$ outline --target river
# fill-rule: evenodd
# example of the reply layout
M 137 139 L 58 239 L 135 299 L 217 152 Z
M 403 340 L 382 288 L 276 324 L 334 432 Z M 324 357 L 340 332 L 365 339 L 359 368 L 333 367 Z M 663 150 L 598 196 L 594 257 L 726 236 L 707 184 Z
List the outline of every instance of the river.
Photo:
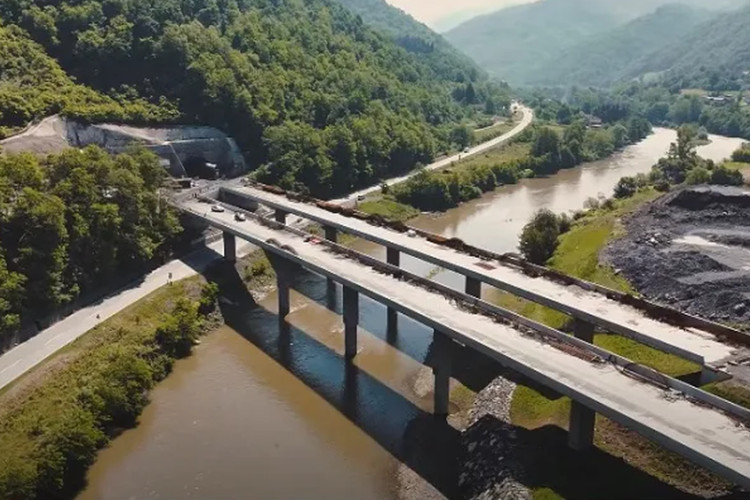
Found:
M 450 447 L 458 435 L 449 425 L 438 425 L 430 418 L 431 396 L 420 381 L 432 340 L 431 330 L 401 316 L 398 336 L 390 339 L 385 331 L 385 308 L 362 297 L 359 351 L 354 366 L 347 368 L 342 358 L 343 340 L 339 296 L 330 304 L 324 280 L 309 274 L 298 277 L 288 327 L 280 327 L 275 313 L 277 296 L 273 293 L 255 305 L 247 294 L 233 292 L 223 307 L 228 325 L 207 336 L 192 357 L 177 362 L 173 373 L 154 389 L 137 428 L 126 431 L 100 453 L 88 476 L 88 487 L 79 496 L 80 500 L 109 499 L 249 498 L 362 499 L 398 498 L 404 488 L 417 488 L 417 497 L 434 488 L 449 496 L 454 492 L 454 458 Z M 516 185 L 504 187 L 439 216 L 422 215 L 411 224 L 499 252 L 514 251 L 522 226 L 537 209 L 545 207 L 560 213 L 580 209 L 588 197 L 609 196 L 620 177 L 648 171 L 676 137 L 673 130 L 657 129 L 649 138 L 608 159 L 565 171 L 548 178 L 525 180 Z M 712 144 L 699 149 L 700 155 L 719 161 L 741 145 L 742 140 L 711 136 Z M 456 277 L 405 257 L 403 266 L 458 286 Z M 382 256 L 380 247 L 358 242 L 359 248 Z

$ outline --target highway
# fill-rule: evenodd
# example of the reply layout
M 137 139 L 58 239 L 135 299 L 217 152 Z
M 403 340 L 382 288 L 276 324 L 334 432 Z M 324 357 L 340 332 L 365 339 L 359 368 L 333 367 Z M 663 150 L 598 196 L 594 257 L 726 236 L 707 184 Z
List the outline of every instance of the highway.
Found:
M 192 200 L 184 205 L 185 209 L 201 217 L 214 227 L 238 237 L 321 275 L 332 278 L 350 288 L 442 332 L 462 344 L 475 349 L 493 358 L 502 364 L 560 393 L 571 397 L 582 404 L 745 487 L 750 487 L 750 432 L 737 421 L 710 407 L 693 403 L 677 394 L 632 377 L 612 364 L 587 360 L 558 349 L 508 324 L 474 312 L 451 299 L 408 281 L 400 280 L 333 251 L 327 246 L 285 229 L 273 229 L 260 224 L 251 218 L 243 222 L 235 221 L 233 212 L 215 213 L 206 210 L 207 204 Z
M 334 213 L 309 203 L 299 202 L 251 187 L 222 188 L 238 195 L 243 195 L 258 201 L 263 205 L 305 218 L 398 250 L 446 269 L 475 278 L 494 287 L 511 292 L 522 297 L 557 309 L 599 326 L 609 331 L 627 336 L 659 349 L 679 355 L 698 363 L 712 366 L 721 365 L 736 355 L 739 348 L 722 342 L 710 333 L 693 329 L 687 330 L 651 319 L 638 309 L 610 299 L 598 292 L 585 290 L 576 286 L 568 286 L 543 278 L 532 278 L 517 268 L 493 260 L 490 266 L 476 258 L 448 247 L 432 243 L 422 237 L 411 237 L 406 234 L 388 228 L 375 226 L 365 221 Z
M 510 131 L 498 137 L 473 147 L 468 151 L 455 154 L 449 157 L 444 158 L 424 167 L 423 169 L 413 171 L 405 175 L 396 177 L 382 181 L 389 185 L 393 185 L 401 183 L 416 175 L 422 170 L 435 170 L 449 166 L 453 163 L 479 154 L 498 146 L 510 140 L 524 131 L 533 121 L 533 110 L 519 104 L 515 104 L 523 115 L 521 121 Z M 343 198 L 331 200 L 332 203 L 349 205 L 356 201 L 359 197 L 368 195 L 377 192 L 381 189 L 382 182 L 377 185 L 355 192 Z

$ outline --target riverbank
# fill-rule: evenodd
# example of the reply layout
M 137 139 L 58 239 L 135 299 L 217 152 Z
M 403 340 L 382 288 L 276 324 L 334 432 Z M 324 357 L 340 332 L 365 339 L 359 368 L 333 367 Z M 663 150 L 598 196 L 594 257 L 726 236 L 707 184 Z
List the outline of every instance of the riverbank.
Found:
M 644 438 L 598 415 L 594 454 L 599 456 L 596 464 L 590 462 L 590 457 L 571 454 L 562 443 L 553 444 L 547 451 L 558 465 L 536 462 L 532 470 L 521 470 L 520 474 L 532 488 L 532 498 L 539 499 L 581 497 L 631 498 L 654 497 L 664 498 L 713 497 L 729 493 L 732 489 L 725 481 L 654 445 Z M 661 213 L 660 207 L 676 196 L 670 195 L 660 198 L 661 194 L 647 188 L 630 199 L 616 201 L 610 206 L 593 210 L 574 224 L 572 230 L 561 237 L 560 244 L 548 265 L 554 269 L 622 291 L 633 292 L 631 282 L 611 267 L 610 261 L 602 259 L 605 253 L 617 256 L 616 263 L 626 257 L 616 248 L 608 253 L 614 242 L 629 241 L 648 228 L 638 213 L 651 213 L 650 207 Z M 571 401 L 519 384 L 514 391 L 510 408 L 510 421 L 515 427 L 534 433 L 555 433 L 567 429 Z M 638 344 L 627 339 L 599 332 L 595 337 L 595 344 L 673 376 L 692 376 L 699 370 L 696 365 Z M 560 329 L 570 328 L 567 318 L 540 306 L 498 292 L 492 299 L 504 306 Z M 741 403 L 747 402 L 747 391 L 732 385 L 720 384 L 707 389 Z M 507 434 L 507 427 L 496 425 L 495 431 L 485 435 L 499 440 Z M 644 474 L 659 479 L 634 483 L 632 479 Z M 597 477 L 596 488 L 589 485 L 592 475 Z M 503 458 L 524 463 L 524 458 Z M 503 385 L 508 383 L 502 379 L 493 383 Z M 529 450 L 520 445 L 521 455 Z M 655 277 L 663 282 L 664 276 Z M 679 303 L 670 304 L 679 307 Z
M 86 470 L 95 460 L 96 452 L 124 429 L 134 426 L 141 412 L 148 402 L 148 391 L 167 376 L 175 360 L 189 355 L 198 338 L 221 323 L 221 316 L 216 307 L 217 289 L 201 277 L 194 277 L 165 286 L 99 325 L 0 391 L 0 494 L 0 498 L 49 498 L 70 497 L 83 486 Z M 262 255 L 255 254 L 241 264 L 248 278 L 259 289 L 270 280 L 270 267 L 264 264 Z

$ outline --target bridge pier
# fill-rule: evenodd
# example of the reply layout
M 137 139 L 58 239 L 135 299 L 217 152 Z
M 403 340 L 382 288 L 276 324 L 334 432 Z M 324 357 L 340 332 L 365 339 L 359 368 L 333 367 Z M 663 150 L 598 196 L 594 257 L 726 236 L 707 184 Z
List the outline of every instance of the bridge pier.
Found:
M 337 243 L 338 239 L 338 232 L 336 228 L 329 226 L 323 226 L 325 239 L 334 243 Z M 335 286 L 336 286 L 335 282 L 331 277 L 326 278 L 327 290 L 327 297 L 335 296 L 336 291 Z
M 228 262 L 235 263 L 237 258 L 236 247 L 236 239 L 235 235 L 228 232 L 223 232 L 224 259 Z
M 435 350 L 433 371 L 434 375 L 434 403 L 433 412 L 435 416 L 446 417 L 449 413 L 450 381 L 452 366 L 452 341 L 448 336 L 436 329 L 433 334 L 433 341 L 435 345 Z
M 595 412 L 587 407 L 576 401 L 572 401 L 569 422 L 568 441 L 569 447 L 577 451 L 583 451 L 593 446 L 595 423 Z M 594 325 L 581 319 L 575 318 L 573 332 L 575 337 L 589 343 L 593 343 L 595 326 Z
M 345 285 L 343 287 L 343 313 L 345 341 L 345 358 L 350 361 L 356 356 L 357 350 L 357 331 L 359 320 L 359 295 L 357 291 Z
M 275 212 L 275 220 L 280 223 L 286 225 L 286 218 L 288 214 L 288 213 L 280 209 L 276 209 Z
M 387 311 L 387 338 L 390 340 L 394 339 L 397 335 L 398 331 L 398 314 L 396 310 L 388 306 Z M 399 267 L 400 265 L 400 254 L 399 250 L 393 248 L 387 247 L 387 263 L 394 266 Z
M 568 444 L 571 449 L 578 451 L 584 451 L 593 446 L 595 423 L 595 412 L 580 403 L 572 400 L 569 424 L 568 437 Z
M 466 294 L 477 298 L 481 298 L 481 288 L 482 282 L 476 279 L 466 276 L 465 292 Z
M 594 337 L 594 330 L 595 328 L 593 324 L 577 318 L 574 321 L 574 336 L 579 339 L 589 343 L 593 343 Z

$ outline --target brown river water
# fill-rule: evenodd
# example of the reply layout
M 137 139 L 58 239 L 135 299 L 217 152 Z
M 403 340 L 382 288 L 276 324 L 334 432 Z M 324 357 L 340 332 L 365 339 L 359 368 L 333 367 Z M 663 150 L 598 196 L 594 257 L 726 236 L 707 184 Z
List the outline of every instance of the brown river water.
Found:
M 313 275 L 298 276 L 288 327 L 281 327 L 275 314 L 277 296 L 273 293 L 256 305 L 248 294 L 232 292 L 222 306 L 228 324 L 205 338 L 192 357 L 177 362 L 173 373 L 154 389 L 137 428 L 125 432 L 100 453 L 88 476 L 88 486 L 78 499 L 307 499 L 370 499 L 399 498 L 405 469 L 411 469 L 447 496 L 452 493 L 448 453 L 418 451 L 427 443 L 456 438 L 449 426 L 436 427 L 430 422 L 431 398 L 415 381 L 423 370 L 433 338 L 430 329 L 401 316 L 397 338 L 389 338 L 385 331 L 385 308 L 362 296 L 360 303 L 359 355 L 349 369 L 343 360 L 343 326 L 339 317 L 341 297 L 327 297 L 325 280 Z M 652 136 L 609 159 L 565 171 L 544 179 L 533 179 L 502 188 L 439 216 L 422 215 L 411 224 L 499 252 L 515 251 L 519 232 L 532 213 L 544 207 L 560 212 L 580 209 L 588 197 L 609 196 L 620 177 L 648 171 L 675 138 L 675 131 L 657 128 Z M 743 141 L 714 136 L 712 144 L 699 150 L 702 156 L 718 160 L 729 156 Z M 456 276 L 409 258 L 402 258 L 403 266 L 455 286 L 462 285 Z M 374 255 L 383 255 L 381 248 L 359 241 L 358 248 Z

